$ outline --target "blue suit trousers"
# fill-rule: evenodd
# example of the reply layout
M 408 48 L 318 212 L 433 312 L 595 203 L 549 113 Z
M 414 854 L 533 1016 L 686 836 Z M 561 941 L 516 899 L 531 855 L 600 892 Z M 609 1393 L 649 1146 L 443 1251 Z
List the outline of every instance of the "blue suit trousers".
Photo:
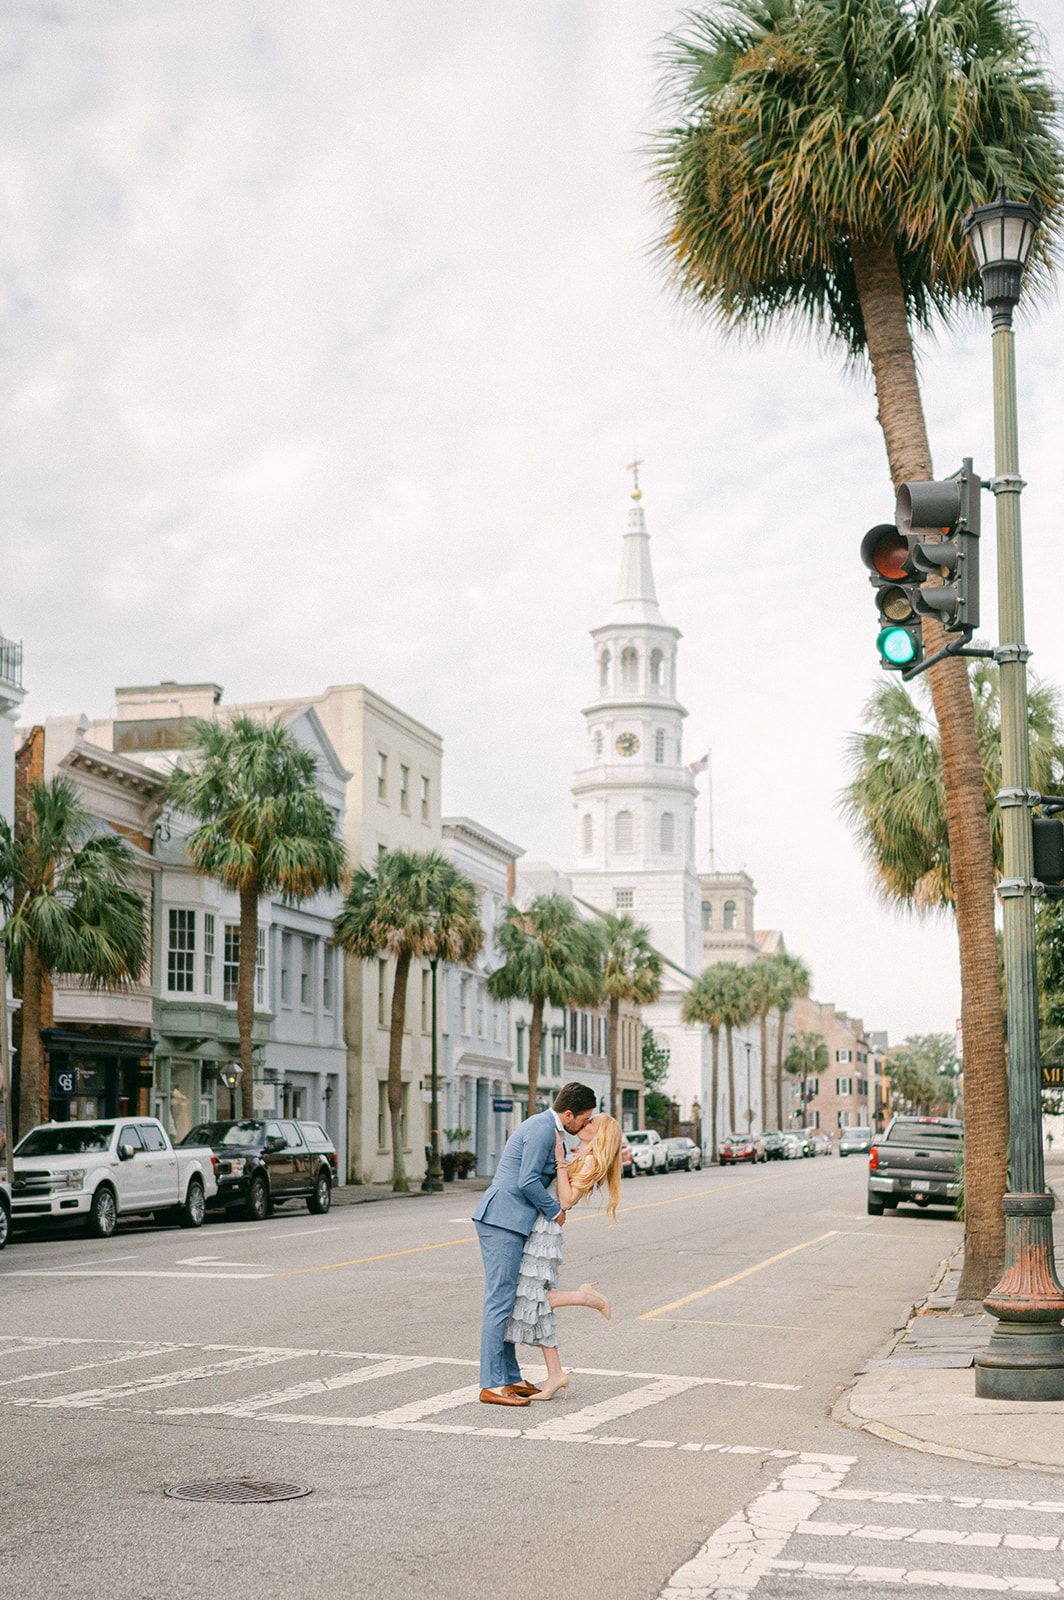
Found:
M 526 1241 L 522 1234 L 478 1220 L 475 1225 L 479 1240 L 485 1275 L 485 1288 L 480 1359 L 480 1387 L 497 1387 L 521 1381 L 521 1373 L 513 1343 L 504 1340 L 505 1326 L 513 1308 L 521 1259 Z

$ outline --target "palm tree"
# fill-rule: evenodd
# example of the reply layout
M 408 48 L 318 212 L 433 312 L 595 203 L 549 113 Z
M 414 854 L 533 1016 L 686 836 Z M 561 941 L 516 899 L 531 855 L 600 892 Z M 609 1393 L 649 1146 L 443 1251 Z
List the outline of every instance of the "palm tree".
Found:
M 795 1000 L 808 995 L 812 979 L 810 970 L 800 957 L 781 952 L 777 959 L 781 985 L 780 998 L 778 1006 L 775 1077 L 775 1094 L 778 1126 L 784 1127 L 783 1104 L 784 1049 L 786 1018 Z
M 91 988 L 110 988 L 128 983 L 141 973 L 149 957 L 150 935 L 144 897 L 130 884 L 136 858 L 128 842 L 116 833 L 95 833 L 93 820 L 82 805 L 74 783 L 61 775 L 48 782 L 34 782 L 14 827 L 0 817 L 0 900 L 7 915 L 2 934 L 12 975 L 22 988 L 19 1124 L 20 1138 L 46 1115 L 49 1095 L 41 1045 L 42 993 L 54 973 L 76 976 Z
M 602 935 L 597 925 L 580 921 L 571 900 L 556 893 L 535 897 L 524 912 L 508 903 L 496 938 L 506 960 L 488 979 L 489 992 L 497 999 L 521 999 L 532 1005 L 529 1045 L 527 1115 L 535 1114 L 542 1046 L 543 1013 L 546 1003 L 560 1007 L 599 1004 L 602 996 L 604 953 Z
M 803 1126 L 805 1125 L 808 1096 L 808 1079 L 813 1077 L 819 1080 L 820 1075 L 828 1071 L 829 1057 L 822 1035 L 815 1033 L 798 1032 L 792 1042 L 784 1062 L 784 1070 L 791 1076 L 801 1080 L 801 1101 Z
M 685 31 L 669 39 L 666 84 L 675 120 L 657 141 L 656 174 L 666 227 L 661 249 L 681 298 L 729 327 L 759 334 L 778 323 L 813 329 L 839 341 L 854 361 L 869 359 L 893 482 L 930 479 L 933 471 L 913 352 L 912 325 L 922 330 L 981 296 L 979 277 L 961 227 L 962 215 L 1006 184 L 1032 198 L 1053 221 L 1064 191 L 1055 94 L 1034 32 L 1004 0 L 730 0 L 710 12 L 689 13 Z M 962 1298 L 982 1298 L 1003 1266 L 1007 1096 L 998 988 L 992 868 L 973 708 L 965 662 L 952 656 L 929 671 L 941 736 L 963 991 L 962 1014 L 968 1064 L 966 1246 Z M 1048 277 L 1053 227 L 1039 241 L 1034 277 Z M 945 642 L 939 622 L 923 623 L 928 655 Z
M 608 1039 L 611 1115 L 620 1122 L 620 1095 L 618 1085 L 620 1050 L 619 1012 L 622 1000 L 641 1006 L 650 1004 L 660 996 L 664 959 L 650 944 L 649 929 L 643 925 L 637 925 L 631 916 L 606 913 L 603 918 L 602 929 L 605 946 L 604 983 L 609 1005 Z
M 717 1159 L 717 1109 L 719 1094 L 719 1041 L 721 1028 L 725 1030 L 727 1042 L 729 1125 L 734 1132 L 736 1124 L 736 1103 L 733 1040 L 733 1031 L 754 1016 L 751 986 L 747 969 L 732 962 L 717 964 L 706 968 L 684 996 L 682 1011 L 684 1022 L 704 1024 L 710 1028 L 712 1041 L 711 1126 L 711 1159 Z
M 484 934 L 477 913 L 477 887 L 442 854 L 393 850 L 379 853 L 375 870 L 363 865 L 355 875 L 334 926 L 337 942 L 351 955 L 363 961 L 388 953 L 395 961 L 391 1003 L 387 1097 L 391 1126 L 393 1189 L 399 1193 L 410 1190 L 403 1161 L 402 1110 L 402 1051 L 409 972 L 412 960 L 426 958 L 464 964 L 472 962 L 483 947 Z
M 197 824 L 185 842 L 189 858 L 196 871 L 215 879 L 240 896 L 237 1004 L 242 1112 L 245 1117 L 252 1115 L 254 980 L 258 949 L 258 910 L 260 897 L 279 892 L 294 902 L 342 885 L 346 867 L 345 848 L 337 833 L 337 820 L 324 801 L 316 782 L 317 760 L 281 722 L 265 723 L 240 713 L 227 722 L 195 719 L 185 746 L 186 763 L 175 768 L 168 779 L 168 800 Z
M 768 1040 L 768 1018 L 773 1010 L 786 1012 L 791 1002 L 787 957 L 781 954 L 760 957 L 748 970 L 752 1001 L 760 1028 L 762 1121 L 764 1127 L 768 1124 L 771 1100 L 769 1084 Z M 781 1110 L 777 1105 L 776 1128 L 781 1127 Z

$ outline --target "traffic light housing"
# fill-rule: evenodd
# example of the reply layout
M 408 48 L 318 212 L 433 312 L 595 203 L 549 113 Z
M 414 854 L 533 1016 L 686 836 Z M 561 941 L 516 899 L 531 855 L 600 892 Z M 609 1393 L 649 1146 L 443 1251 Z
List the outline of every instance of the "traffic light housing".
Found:
M 1045 809 L 1042 816 L 1032 818 L 1033 876 L 1042 886 L 1048 899 L 1064 899 L 1064 822 L 1055 814 L 1046 815 Z
M 860 557 L 870 571 L 881 624 L 876 643 L 883 668 L 912 674 L 924 661 L 921 618 L 936 616 L 946 632 L 970 635 L 979 622 L 979 571 L 978 548 L 981 480 L 975 475 L 969 459 L 951 479 L 904 483 L 897 490 L 895 524 L 877 524 L 863 538 Z

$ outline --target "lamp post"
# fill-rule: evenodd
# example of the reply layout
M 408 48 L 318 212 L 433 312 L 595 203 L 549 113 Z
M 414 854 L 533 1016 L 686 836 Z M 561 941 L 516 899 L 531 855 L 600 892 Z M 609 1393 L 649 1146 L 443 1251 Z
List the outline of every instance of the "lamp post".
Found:
M 984 301 L 992 315 L 995 473 L 990 485 L 996 499 L 1000 644 L 994 652 L 1000 671 L 1002 785 L 997 801 L 1003 812 L 1003 877 L 997 888 L 1002 901 L 1007 1015 L 1011 1191 L 1002 1199 L 1006 1222 L 1006 1271 L 983 1304 L 998 1320 L 987 1349 L 975 1359 L 977 1396 L 1026 1401 L 1064 1399 L 1064 1293 L 1055 1273 L 1052 1233 L 1053 1196 L 1045 1190 L 1041 1128 L 1041 1083 L 1033 867 L 1026 661 L 1030 652 L 1024 640 L 1019 461 L 1013 315 L 1041 215 L 1032 205 L 1008 200 L 1003 187 L 995 201 L 972 210 L 963 221 L 982 277 Z
M 219 1076 L 229 1092 L 230 1098 L 230 1115 L 235 1118 L 236 1112 L 235 1093 L 242 1076 L 242 1068 L 239 1064 L 231 1062 L 221 1069 Z
M 752 1105 L 751 1078 L 751 1055 L 752 1045 L 750 1041 L 742 1041 L 746 1051 L 746 1085 L 747 1091 L 745 1115 L 748 1126 L 748 1132 L 752 1132 L 752 1125 L 754 1118 L 754 1113 Z
M 428 1171 L 421 1192 L 442 1192 L 444 1186 L 439 1145 L 438 1066 L 437 985 L 438 955 L 430 955 L 431 986 L 431 1071 L 430 1130 L 431 1153 Z

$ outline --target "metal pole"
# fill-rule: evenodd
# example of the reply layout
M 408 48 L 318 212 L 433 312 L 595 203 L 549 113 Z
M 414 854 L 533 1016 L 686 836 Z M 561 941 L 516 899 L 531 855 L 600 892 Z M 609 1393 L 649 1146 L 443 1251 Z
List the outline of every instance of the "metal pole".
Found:
M 1002 901 L 1007 1015 L 1011 1188 L 1002 1201 L 1006 1220 L 1006 1271 L 983 1304 L 999 1320 L 986 1350 L 976 1358 L 976 1394 L 981 1397 L 1027 1401 L 1064 1399 L 1064 1294 L 1055 1272 L 1052 1232 L 1053 1196 L 1045 1190 L 1041 1121 L 1041 1083 L 1030 788 L 1027 691 L 1021 539 L 1019 456 L 1014 341 L 1010 313 L 995 307 L 993 339 L 995 466 L 1000 643 L 999 648 L 1002 764 L 1003 878 L 997 889 Z
M 0 940 L 0 1096 L 3 1102 L 3 1127 L 4 1145 L 3 1158 L 0 1162 L 0 1178 L 5 1178 L 10 1187 L 13 1181 L 12 1153 L 14 1148 L 9 1037 L 9 1017 L 7 1001 L 7 984 L 6 951 L 4 945 Z
M 429 1192 L 443 1191 L 443 1181 L 439 1145 L 437 992 L 437 976 L 438 958 L 434 956 L 430 959 L 431 977 L 431 1101 L 430 1110 L 431 1132 L 431 1159 L 429 1173 Z

